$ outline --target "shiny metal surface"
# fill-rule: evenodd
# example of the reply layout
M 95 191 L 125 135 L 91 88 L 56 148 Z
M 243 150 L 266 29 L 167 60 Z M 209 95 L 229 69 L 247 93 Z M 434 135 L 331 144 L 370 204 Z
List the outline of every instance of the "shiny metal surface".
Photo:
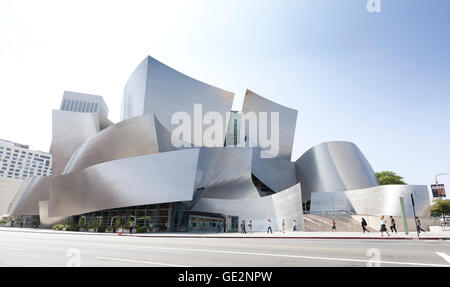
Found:
M 268 129 L 267 134 L 269 138 L 275 132 L 271 130 L 270 119 L 271 121 L 270 112 L 277 112 L 279 115 L 279 127 L 278 131 L 279 137 L 279 147 L 278 154 L 273 154 L 270 156 L 290 161 L 291 157 L 296 125 L 298 111 L 281 105 L 271 101 L 249 90 L 247 90 L 245 95 L 242 112 L 245 114 L 251 112 L 253 112 L 257 114 L 261 112 L 266 112 L 267 114 L 268 126 L 267 124 Z M 249 138 L 249 132 L 247 129 L 244 134 Z M 261 147 L 259 141 L 258 141 L 256 146 Z
M 297 223 L 297 227 L 299 231 L 303 231 L 304 229 L 301 193 L 299 183 L 287 189 L 273 195 L 262 197 L 253 197 L 241 199 L 233 199 L 235 200 L 225 199 L 201 198 L 191 210 L 225 214 L 239 217 L 239 224 L 243 219 L 247 223 L 252 219 L 253 227 L 253 231 L 266 231 L 267 227 L 267 220 L 271 219 L 273 232 L 280 231 L 283 218 L 286 220 L 286 226 L 287 230 L 292 230 L 292 222 L 294 218 Z
M 258 195 L 258 192 L 252 182 L 251 175 L 251 164 L 252 148 L 243 148 L 200 148 L 199 162 L 197 169 L 196 189 L 201 188 L 205 188 L 201 196 L 202 197 L 228 199 L 238 199 Z
M 49 228 L 53 225 L 57 224 L 64 223 L 65 217 L 49 217 L 48 214 L 48 209 L 49 211 L 48 204 L 48 200 L 38 201 L 39 210 L 40 224 L 41 228 Z
M 90 137 L 85 141 L 81 145 L 72 156 L 63 173 L 64 174 L 83 169 L 96 164 L 109 161 L 130 157 L 158 153 L 159 151 L 155 121 L 153 114 L 148 114 L 122 121 L 105 129 L 98 133 Z
M 275 192 L 279 192 L 288 188 L 296 184 L 297 183 L 296 176 L 296 172 L 295 163 L 290 161 L 278 158 L 261 158 L 259 150 L 256 147 L 253 152 L 252 163 L 252 173 L 261 181 L 273 191 Z
M 319 192 L 311 194 L 311 213 L 325 211 L 340 210 L 344 210 L 359 214 L 394 216 L 401 216 L 400 196 L 404 197 L 406 216 L 413 217 L 413 212 L 410 194 L 413 194 L 417 216 L 430 217 L 430 200 L 427 186 L 423 185 L 381 185 L 376 187 L 336 192 Z
M 194 104 L 202 104 L 202 115 L 204 115 L 209 112 L 216 112 L 220 114 L 224 120 L 223 127 L 223 137 L 225 136 L 226 128 L 226 113 L 230 111 L 234 97 L 233 93 L 214 87 L 189 77 L 169 67 L 149 56 L 138 65 L 138 66 L 132 74 L 126 84 L 122 104 L 122 119 L 126 119 L 148 113 L 153 113 L 165 128 L 171 132 L 178 126 L 171 123 L 171 118 L 173 114 L 180 111 L 185 112 L 190 115 L 191 121 L 192 131 L 194 131 L 195 122 L 194 111 Z M 208 126 L 198 122 L 196 126 L 204 132 Z M 192 141 L 194 138 L 194 133 L 192 133 Z
M 66 166 L 72 155 L 83 142 L 100 131 L 99 113 L 82 113 L 56 110 L 52 110 L 52 145 L 51 149 L 52 157 L 52 163 L 53 175 L 58 175 L 62 174 Z
M 198 149 L 185 149 L 187 150 L 174 151 L 128 158 L 111 161 L 91 166 L 80 171 L 75 171 L 69 174 L 58 176 L 53 176 L 49 198 L 49 217 L 66 216 L 114 208 L 141 205 L 192 200 L 194 189 L 197 163 L 199 153 Z
M 234 94 L 198 81 L 176 71 L 148 56 L 134 71 L 125 85 L 122 107 L 122 121 L 115 124 L 100 113 L 53 111 L 52 145 L 53 177 L 35 177 L 23 184 L 9 206 L 8 212 L 18 215 L 40 215 L 42 224 L 47 226 L 62 221 L 64 217 L 108 209 L 171 202 L 183 202 L 192 210 L 239 216 L 240 220 L 253 220 L 254 231 L 266 231 L 267 219 L 271 218 L 274 231 L 279 230 L 283 217 L 287 222 L 287 227 L 291 228 L 292 220 L 296 219 L 299 231 L 303 229 L 302 203 L 311 199 L 311 210 L 324 211 L 343 209 L 358 213 L 398 215 L 399 210 L 398 197 L 414 193 L 419 216 L 429 213 L 428 189 L 424 186 L 379 186 L 374 172 L 369 163 L 357 146 L 348 142 L 327 142 L 311 148 L 295 162 L 291 162 L 292 149 L 298 111 L 279 105 L 247 89 L 243 106 L 243 113 L 253 112 L 257 114 L 267 112 L 270 124 L 270 112 L 277 112 L 279 117 L 279 129 L 273 131 L 269 123 L 268 137 L 279 133 L 279 150 L 268 158 L 261 158 L 261 146 L 258 141 L 256 147 L 209 147 L 199 143 L 196 148 L 186 147 L 178 149 L 172 145 L 172 131 L 178 126 L 170 122 L 175 112 L 184 112 L 191 117 L 192 143 L 195 130 L 203 132 L 209 127 L 194 112 L 194 104 L 201 104 L 201 117 L 210 112 L 216 112 L 223 117 L 223 137 L 228 124 L 226 114 L 230 111 Z M 252 179 L 252 175 L 276 193 L 271 195 L 261 196 Z
M 11 203 L 8 208 L 8 213 L 18 215 L 39 215 L 39 201 L 46 200 L 49 198 L 50 182 L 52 177 L 46 176 L 35 176 L 26 180 L 21 186 L 15 197 Z
M 331 142 L 325 142 L 313 147 L 303 154 L 296 162 L 297 181 L 301 183 L 302 189 L 302 197 L 304 201 L 310 200 L 312 193 L 319 192 L 331 192 L 365 188 L 378 186 L 378 182 L 376 178 L 375 173 L 367 160 L 357 146 L 353 143 L 340 141 L 335 141 Z
M 6 178 L 4 177 L 0 177 L 0 215 L 7 214 L 9 213 L 8 208 L 11 203 L 14 199 L 24 181 L 24 180 Z

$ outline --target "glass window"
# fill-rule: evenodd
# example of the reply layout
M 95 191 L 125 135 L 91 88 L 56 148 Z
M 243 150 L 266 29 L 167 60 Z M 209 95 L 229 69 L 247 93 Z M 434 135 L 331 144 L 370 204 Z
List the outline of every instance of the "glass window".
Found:
M 64 99 L 62 105 L 61 106 L 61 110 L 65 110 L 67 102 L 67 99 Z

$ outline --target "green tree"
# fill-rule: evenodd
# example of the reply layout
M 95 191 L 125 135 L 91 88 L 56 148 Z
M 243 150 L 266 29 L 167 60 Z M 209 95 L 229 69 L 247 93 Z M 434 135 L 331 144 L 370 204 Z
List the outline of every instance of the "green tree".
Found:
M 403 177 L 402 177 L 398 175 L 394 172 L 390 171 L 383 171 L 375 173 L 378 180 L 381 185 L 398 184 L 407 184 L 403 181 Z
M 105 228 L 103 220 L 103 217 L 100 217 L 98 224 L 97 232 L 105 232 Z
M 434 204 L 431 207 L 431 215 L 434 216 L 442 216 L 442 214 L 449 214 L 450 212 L 450 199 L 445 200 L 439 199 L 435 199 L 433 200 Z
M 84 228 L 85 226 L 85 219 L 84 217 L 80 217 L 78 223 L 78 227 L 80 228 Z

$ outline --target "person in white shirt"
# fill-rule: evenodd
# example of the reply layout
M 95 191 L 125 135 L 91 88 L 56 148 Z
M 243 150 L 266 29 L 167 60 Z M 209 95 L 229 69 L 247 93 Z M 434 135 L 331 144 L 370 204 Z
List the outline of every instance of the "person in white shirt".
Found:
M 274 233 L 272 231 L 271 222 L 271 221 L 272 220 L 268 219 L 267 226 L 267 232 L 268 234 L 270 230 L 270 233 Z
M 386 226 L 386 222 L 383 215 L 382 217 L 381 215 L 380 220 L 381 229 L 380 227 L 381 236 L 385 236 L 383 234 L 383 232 L 386 232 L 389 237 L 390 235 L 387 230 Z
M 297 231 L 296 222 L 295 218 L 293 221 L 293 231 Z

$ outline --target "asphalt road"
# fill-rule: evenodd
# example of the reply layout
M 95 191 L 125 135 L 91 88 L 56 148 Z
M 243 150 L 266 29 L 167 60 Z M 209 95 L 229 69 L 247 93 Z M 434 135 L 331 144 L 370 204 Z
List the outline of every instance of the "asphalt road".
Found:
M 439 240 L 378 240 L 328 239 L 255 239 L 175 238 L 140 238 L 103 235 L 78 235 L 59 233 L 39 233 L 0 231 L 0 266 L 164 266 L 177 266 L 181 267 L 200 266 L 253 266 L 257 267 L 290 266 L 408 266 L 416 267 L 425 266 L 435 266 L 450 267 L 450 242 Z

